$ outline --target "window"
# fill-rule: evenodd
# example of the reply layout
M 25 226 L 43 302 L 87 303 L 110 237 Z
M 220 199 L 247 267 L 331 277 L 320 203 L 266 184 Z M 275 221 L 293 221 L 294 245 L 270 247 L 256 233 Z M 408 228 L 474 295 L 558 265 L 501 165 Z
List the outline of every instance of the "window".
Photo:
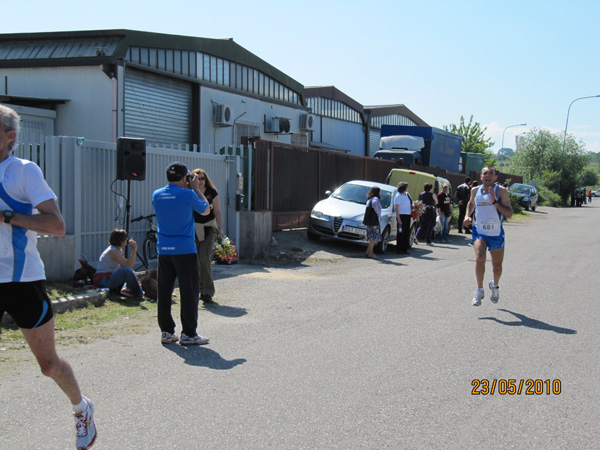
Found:
M 224 68 L 223 61 L 221 58 L 217 58 L 217 83 L 221 85 L 225 84 L 224 83 Z
M 217 83 L 217 70 L 216 57 L 212 56 L 210 58 L 210 82 L 213 83 Z
M 203 77 L 202 79 L 206 81 L 210 81 L 210 56 L 205 54 L 204 56 L 203 54 Z
M 226 86 L 230 86 L 230 62 L 228 61 L 223 61 L 223 77 L 224 79 L 223 84 Z

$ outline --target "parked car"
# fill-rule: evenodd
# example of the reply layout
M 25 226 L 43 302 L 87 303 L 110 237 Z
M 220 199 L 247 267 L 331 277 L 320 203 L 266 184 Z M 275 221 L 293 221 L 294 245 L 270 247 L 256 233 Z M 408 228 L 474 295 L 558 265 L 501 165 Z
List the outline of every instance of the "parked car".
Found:
M 535 211 L 537 205 L 538 199 L 538 195 L 537 190 L 535 186 L 518 183 L 515 183 L 510 186 L 509 190 L 510 194 L 519 197 L 519 204 L 525 208 L 525 210 L 530 210 Z
M 310 214 L 307 236 L 312 240 L 317 240 L 323 237 L 331 238 L 348 242 L 354 242 L 366 245 L 368 241 L 366 236 L 367 228 L 363 222 L 368 190 L 375 185 L 381 189 L 380 199 L 382 210 L 380 222 L 382 240 L 376 245 L 375 250 L 379 253 L 384 253 L 387 249 L 390 240 L 396 240 L 397 226 L 393 204 L 393 199 L 397 192 L 397 188 L 385 184 L 361 180 L 354 180 L 346 183 L 333 192 L 327 192 L 328 197 L 315 205 Z M 413 224 L 415 231 L 417 225 Z
M 592 191 L 593 196 L 596 197 L 600 197 L 600 189 L 599 189 L 595 191 Z

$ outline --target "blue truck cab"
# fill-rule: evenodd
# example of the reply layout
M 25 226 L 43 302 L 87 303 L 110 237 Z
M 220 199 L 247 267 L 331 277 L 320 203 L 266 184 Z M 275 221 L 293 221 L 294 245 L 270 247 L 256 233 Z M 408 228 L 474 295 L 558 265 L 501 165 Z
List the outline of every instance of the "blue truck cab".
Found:
M 434 127 L 391 125 L 382 125 L 381 132 L 380 150 L 373 157 L 385 159 L 403 159 L 405 163 L 412 163 L 432 167 L 438 167 L 453 172 L 458 172 L 461 156 L 462 136 Z M 422 143 L 422 148 L 416 148 Z M 411 141 L 414 145 L 411 148 Z

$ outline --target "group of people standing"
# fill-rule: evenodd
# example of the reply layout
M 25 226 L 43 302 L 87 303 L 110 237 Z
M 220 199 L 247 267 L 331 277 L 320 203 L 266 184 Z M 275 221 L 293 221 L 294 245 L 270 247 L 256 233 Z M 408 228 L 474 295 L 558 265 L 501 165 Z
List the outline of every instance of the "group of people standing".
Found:
M 583 205 L 581 204 L 586 204 L 587 202 L 592 203 L 593 192 L 590 187 L 586 192 L 586 188 L 580 188 L 576 189 L 572 196 L 571 206 L 576 206 L 578 207 Z
M 433 186 L 431 183 L 425 183 L 423 192 L 420 193 L 419 199 L 424 206 L 424 210 L 420 218 L 420 224 L 416 236 L 418 240 L 423 240 L 428 244 L 432 244 L 435 226 L 438 219 L 441 225 L 440 236 L 440 242 L 447 242 L 449 234 L 450 222 L 453 214 L 452 203 L 452 199 L 449 192 L 449 186 L 447 183 L 443 184 L 441 193 L 436 194 L 432 192 Z M 403 231 L 400 237 L 402 242 L 397 245 L 397 253 L 408 253 L 407 249 L 410 237 L 410 217 L 405 217 L 412 212 L 412 200 L 408 192 L 408 182 L 400 182 L 398 186 L 398 193 L 394 201 L 396 213 L 396 219 L 399 225 L 398 229 Z

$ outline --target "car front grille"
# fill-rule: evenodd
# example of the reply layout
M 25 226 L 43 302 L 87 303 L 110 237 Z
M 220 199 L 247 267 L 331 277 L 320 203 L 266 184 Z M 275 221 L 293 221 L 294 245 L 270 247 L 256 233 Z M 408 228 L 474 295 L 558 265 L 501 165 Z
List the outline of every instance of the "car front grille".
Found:
M 339 217 L 335 217 L 337 218 L 334 218 L 334 230 L 336 234 L 339 230 L 342 224 L 343 219 Z

